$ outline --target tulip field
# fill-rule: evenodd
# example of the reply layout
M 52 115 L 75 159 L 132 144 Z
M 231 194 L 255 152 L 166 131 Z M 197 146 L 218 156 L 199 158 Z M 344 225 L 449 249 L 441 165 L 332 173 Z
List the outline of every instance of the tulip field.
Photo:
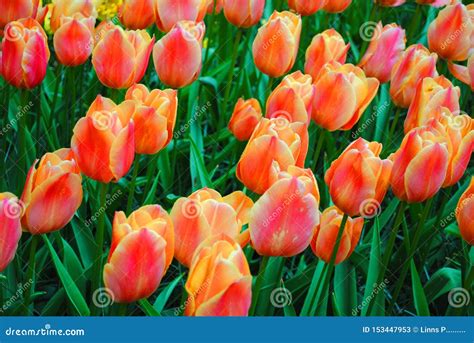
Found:
M 0 171 L 0 316 L 469 316 L 474 314 L 474 165 L 471 161 L 474 145 L 474 1 L 443 0 L 0 0 Z

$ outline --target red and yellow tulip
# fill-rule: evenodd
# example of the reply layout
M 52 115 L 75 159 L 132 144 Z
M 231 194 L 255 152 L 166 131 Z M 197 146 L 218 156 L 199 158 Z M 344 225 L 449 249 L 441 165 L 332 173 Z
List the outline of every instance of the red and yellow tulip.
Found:
M 249 139 L 259 122 L 262 117 L 262 112 L 261 107 L 258 101 L 254 98 L 246 100 L 240 97 L 236 104 L 231 118 L 228 125 L 229 130 L 233 133 L 236 138 L 241 141 L 245 141 Z
M 6 268 L 13 259 L 15 255 L 22 232 L 20 219 L 23 211 L 24 211 L 23 205 L 12 193 L 0 193 L 0 272 L 6 269 Z
M 152 25 L 155 21 L 154 6 L 155 0 L 124 0 L 119 10 L 118 15 L 120 22 L 127 28 L 133 30 L 138 30 L 145 29 Z
M 474 245 L 474 177 L 471 177 L 471 181 L 467 189 L 461 196 L 457 205 L 455 213 L 460 232 L 463 239 L 470 245 Z
M 156 25 L 161 31 L 168 32 L 180 21 L 185 21 L 202 22 L 207 11 L 208 5 L 208 0 L 155 0 L 155 13 Z
M 288 0 L 288 4 L 289 8 L 303 16 L 309 16 L 315 14 L 318 10 L 322 9 L 328 0 Z
M 260 20 L 262 16 L 265 5 L 265 0 L 223 0 L 223 6 L 224 14 L 227 20 L 232 24 L 238 27 L 248 28 L 257 24 Z
M 352 1 L 353 0 L 327 0 L 323 8 L 324 11 L 331 13 L 340 13 L 344 11 L 351 5 Z
M 77 14 L 79 14 L 84 17 L 97 17 L 97 12 L 93 0 L 54 0 L 52 3 L 52 7 L 50 21 L 50 25 L 53 32 L 55 32 L 61 25 L 61 17 L 71 17 Z

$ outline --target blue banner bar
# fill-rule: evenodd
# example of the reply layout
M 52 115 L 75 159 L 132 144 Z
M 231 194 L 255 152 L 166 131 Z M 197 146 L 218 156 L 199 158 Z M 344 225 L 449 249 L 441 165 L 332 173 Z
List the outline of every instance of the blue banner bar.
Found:
M 0 342 L 135 342 L 257 342 L 261 343 L 266 342 L 313 342 L 318 343 L 333 342 L 398 342 L 443 342 L 472 343 L 474 339 L 474 320 L 469 317 L 372 317 L 368 318 L 352 317 L 331 318 L 327 317 L 305 318 L 288 317 L 258 318 L 210 318 L 162 317 L 107 317 L 103 318 L 55 317 L 2 317 L 0 321 Z

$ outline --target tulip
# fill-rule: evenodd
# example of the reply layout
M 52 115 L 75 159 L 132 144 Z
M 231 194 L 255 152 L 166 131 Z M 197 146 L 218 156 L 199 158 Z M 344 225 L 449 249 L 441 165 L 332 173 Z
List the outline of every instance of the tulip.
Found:
M 188 298 L 186 302 L 185 315 L 190 316 L 247 316 L 251 304 L 252 294 L 251 295 L 252 281 L 249 266 L 241 247 L 230 238 L 221 235 L 221 236 L 208 243 L 195 255 L 185 287 L 188 294 Z
M 52 31 L 55 32 L 61 25 L 61 19 L 63 16 L 67 17 L 71 17 L 76 14 L 80 14 L 84 17 L 96 17 L 97 13 L 94 5 L 93 0 L 53 0 L 53 4 L 51 14 L 50 23 Z
M 457 205 L 455 213 L 457 221 L 461 235 L 466 242 L 472 246 L 474 243 L 474 177 L 471 177 L 471 181 L 467 189 L 461 196 Z
M 4 1 L 0 1 L 0 29 L 2 29 L 9 23 L 24 18 L 33 18 L 42 23 L 47 12 L 47 7 L 41 7 L 41 0 L 18 0 L 12 1 L 6 0 Z
M 46 75 L 47 65 L 50 56 L 50 52 L 48 47 L 46 34 L 40 25 L 36 20 L 30 18 L 28 19 L 21 19 L 18 21 L 10 22 L 5 28 L 0 55 L 0 71 L 5 80 L 10 84 L 18 88 L 32 89 L 41 83 Z
M 430 50 L 435 52 L 441 57 L 447 60 L 454 61 L 462 61 L 467 59 L 474 51 L 474 42 L 473 38 L 474 32 L 474 4 L 467 7 L 460 2 L 456 2 L 451 5 L 449 5 L 440 11 L 436 19 L 432 21 L 428 29 L 428 43 Z
M 351 5 L 352 1 L 353 0 L 327 0 L 326 4 L 324 5 L 323 10 L 330 13 L 339 13 L 344 11 Z
M 223 1 L 225 0 L 209 0 L 208 3 L 207 14 L 218 14 L 222 11 L 223 7 Z
M 450 81 L 443 76 L 433 77 L 427 77 L 420 81 L 416 89 L 414 98 L 409 107 L 404 127 L 405 129 L 405 133 L 408 133 L 411 129 L 425 125 L 433 116 L 433 114 L 439 107 L 445 107 L 453 112 L 458 113 L 460 109 L 459 106 L 460 91 L 459 87 L 454 87 Z
M 119 10 L 118 16 L 120 21 L 126 28 L 134 30 L 145 29 L 153 24 L 155 20 L 154 11 L 154 0 L 124 0 Z
M 278 174 L 282 171 L 287 171 L 290 166 L 295 165 L 303 168 L 308 148 L 308 132 L 306 123 L 297 122 L 291 123 L 283 117 L 270 119 L 263 118 L 255 129 L 238 163 L 236 173 L 238 179 L 248 188 L 252 191 L 258 194 L 263 194 L 278 178 Z
M 375 29 L 376 34 L 374 34 L 367 50 L 360 62 L 359 65 L 364 71 L 367 76 L 371 77 L 375 77 L 382 83 L 390 82 L 391 71 L 404 49 L 406 40 L 405 31 L 399 26 L 395 24 L 390 24 L 383 26 L 381 22 L 379 22 Z
M 433 7 L 441 7 L 447 5 L 452 0 L 416 0 L 416 3 L 423 5 L 429 5 Z
M 375 0 L 375 3 L 378 5 L 385 7 L 397 7 L 402 5 L 407 1 L 405 0 Z
M 431 53 L 422 44 L 416 44 L 409 47 L 404 51 L 399 59 L 392 69 L 391 76 L 390 94 L 393 101 L 397 106 L 404 108 L 408 108 L 414 97 L 416 88 L 418 81 L 426 77 L 434 77 L 438 75 L 436 70 L 437 56 L 435 53 Z
M 288 11 L 278 12 L 275 11 L 264 25 L 260 27 L 253 43 L 252 51 L 255 64 L 260 71 L 272 77 L 279 77 L 287 73 L 294 65 L 298 51 L 302 24 L 300 16 Z
M 265 0 L 223 0 L 223 6 L 224 14 L 226 18 L 229 22 L 235 26 L 244 28 L 248 28 L 257 24 L 260 20 L 262 16 L 265 5 Z
M 73 134 L 71 146 L 79 166 L 82 172 L 89 177 L 100 182 L 108 183 L 111 181 L 117 181 L 122 177 L 127 174 L 133 162 L 135 142 L 134 133 L 134 125 L 133 120 L 129 122 L 122 118 L 132 117 L 125 112 L 130 110 L 129 106 L 123 105 L 118 106 L 112 101 L 99 95 L 91 105 L 85 117 L 81 118 L 76 124 L 73 130 Z
M 193 193 L 187 198 L 179 198 L 175 203 L 171 211 L 171 217 L 173 221 L 175 233 L 175 257 L 182 264 L 188 267 L 191 266 L 193 255 L 200 244 L 207 239 L 219 234 L 224 234 L 244 245 L 248 243 L 248 232 L 241 233 L 243 225 L 248 224 L 248 213 L 253 204 L 252 200 L 246 196 L 243 192 L 238 191 L 223 197 L 215 190 L 204 188 Z
M 382 149 L 382 144 L 375 142 L 368 142 L 360 137 L 348 146 L 344 151 L 330 166 L 325 175 L 325 181 L 328 186 L 329 192 L 336 206 L 350 216 L 354 216 L 373 217 L 374 211 L 380 211 L 380 206 L 388 189 L 389 185 L 392 167 L 392 163 L 389 159 L 383 160 L 379 157 Z
M 93 33 L 94 35 L 95 18 L 93 17 L 84 18 L 78 17 L 63 17 L 62 23 L 54 35 L 54 46 L 57 57 L 60 63 L 67 66 L 76 66 L 84 64 L 91 54 L 94 46 Z
M 399 149 L 389 157 L 393 164 L 392 172 L 390 181 L 393 192 L 398 198 L 409 203 L 422 202 L 434 196 L 442 186 L 447 174 L 449 157 L 447 137 L 431 126 L 425 126 L 420 128 L 416 128 L 410 131 L 404 138 Z
M 128 111 L 135 126 L 135 152 L 141 154 L 155 154 L 167 146 L 173 137 L 173 132 L 176 121 L 178 101 L 176 91 L 170 89 L 162 90 L 156 89 L 149 91 L 145 85 L 137 84 L 128 89 L 125 98 L 127 100 L 134 101 L 129 105 L 135 108 L 133 111 Z
M 22 219 L 22 226 L 32 234 L 42 234 L 52 232 L 63 228 L 72 218 L 74 214 L 81 204 L 83 195 L 82 186 L 82 180 L 79 169 L 70 149 L 62 149 L 55 152 L 45 154 L 41 159 L 36 169 L 37 160 L 32 166 L 28 173 L 21 200 L 25 206 L 25 210 Z
M 153 49 L 153 58 L 156 71 L 161 81 L 167 85 L 176 88 L 180 88 L 189 85 L 197 79 L 200 73 L 202 65 L 202 42 L 205 32 L 205 24 L 202 22 L 196 23 L 188 21 L 179 21 L 173 29 L 157 42 Z
M 287 171 L 280 174 L 278 180 L 261 196 L 252 209 L 250 215 L 249 228 L 252 246 L 262 256 L 278 256 L 291 257 L 303 252 L 309 245 L 313 236 L 315 227 L 319 222 L 319 215 L 318 210 L 320 197 L 316 181 L 310 169 L 305 170 L 292 166 Z
M 327 263 L 330 263 L 332 255 L 336 245 L 338 233 L 341 225 L 344 213 L 334 205 L 324 210 L 321 215 L 320 222 L 316 229 L 311 245 L 312 250 L 317 257 L 323 260 Z M 358 243 L 364 223 L 364 219 L 360 217 L 355 219 L 348 217 L 344 227 L 339 246 L 336 254 L 335 263 L 336 265 L 348 259 L 351 255 Z
M 251 98 L 253 99 L 244 100 L 243 98 L 239 98 L 238 102 L 236 104 L 231 118 L 228 125 L 229 130 L 233 133 L 236 138 L 241 141 L 245 141 L 249 139 L 259 122 L 262 117 L 262 111 L 258 100 Z
M 380 82 L 375 78 L 366 77 L 362 69 L 351 64 L 342 65 L 337 62 L 330 62 L 323 67 L 315 84 L 315 95 L 313 99 L 312 118 L 317 124 L 330 131 L 341 130 L 350 130 L 358 121 L 366 109 L 377 93 Z
M 22 207 L 23 204 L 11 193 L 0 193 L 0 272 L 6 269 L 6 268 L 13 259 L 15 255 L 22 232 L 21 227 L 20 218 L 24 209 Z
M 448 63 L 448 67 L 450 71 L 457 79 L 466 84 L 470 86 L 472 91 L 474 92 L 474 54 L 472 54 L 469 58 L 467 64 L 467 66 L 458 65 L 456 64 Z
M 298 121 L 309 124 L 311 117 L 312 102 L 315 90 L 315 87 L 312 83 L 312 76 L 303 74 L 299 71 L 288 75 L 283 80 L 273 91 L 267 99 L 266 112 L 266 117 L 269 118 L 285 117 L 288 121 L 293 122 Z
M 114 225 L 113 230 L 115 249 L 111 249 L 108 262 L 104 267 L 103 275 L 105 287 L 114 301 L 120 303 L 130 303 L 150 296 L 159 286 L 166 269 L 166 260 L 167 256 L 166 252 L 167 242 L 161 235 L 154 230 L 146 227 L 141 227 L 137 229 L 131 228 L 126 223 L 118 226 Z
M 155 14 L 156 24 L 161 31 L 168 32 L 180 21 L 185 21 L 202 22 L 206 13 L 208 6 L 208 0 L 156 0 L 155 5 Z
M 113 23 L 113 22 L 109 20 L 104 20 L 106 21 L 101 21 L 99 25 L 95 28 L 94 37 L 94 47 L 103 39 L 108 32 L 118 27 L 118 26 Z
M 117 26 L 106 33 L 93 50 L 92 55 L 92 63 L 99 79 L 105 86 L 112 88 L 128 88 L 142 79 L 146 71 L 153 46 L 154 40 L 145 30 L 129 31 L 125 31 Z
M 322 9 L 328 0 L 288 0 L 288 4 L 289 8 L 303 16 L 309 16 L 315 14 L 318 10 Z
M 350 44 L 346 45 L 341 35 L 335 30 L 331 28 L 322 32 L 322 33 L 315 35 L 310 45 L 306 51 L 306 60 L 304 69 L 306 74 L 310 74 L 314 80 L 316 80 L 321 69 L 326 63 L 334 61 L 344 64 L 345 63 Z

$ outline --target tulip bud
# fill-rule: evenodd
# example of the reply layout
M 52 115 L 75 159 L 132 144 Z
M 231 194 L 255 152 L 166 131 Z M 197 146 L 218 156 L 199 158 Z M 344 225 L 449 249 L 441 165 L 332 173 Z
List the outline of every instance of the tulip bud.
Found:
M 449 158 L 447 138 L 444 135 L 433 127 L 425 126 L 420 128 L 416 128 L 409 132 L 404 138 L 399 149 L 393 154 L 389 158 L 393 163 L 392 173 L 390 182 L 394 193 L 398 198 L 409 203 L 422 202 L 432 197 L 438 192 L 446 178 Z
M 285 172 L 281 173 L 278 180 L 261 196 L 252 209 L 250 215 L 249 229 L 251 238 L 251 244 L 260 255 L 267 256 L 278 256 L 291 257 L 303 252 L 309 245 L 313 236 L 315 227 L 319 222 L 319 215 L 318 210 L 320 197 L 318 187 L 313 174 L 310 169 L 305 170 L 292 166 Z
M 252 296 L 251 292 L 252 282 L 249 266 L 241 247 L 230 238 L 220 235 L 220 237 L 206 243 L 195 255 L 185 287 L 188 294 L 186 304 L 185 315 L 190 316 L 247 316 L 251 303 Z
M 317 227 L 311 243 L 311 247 L 315 255 L 327 263 L 329 263 L 336 245 L 338 233 L 341 225 L 344 213 L 334 205 L 324 210 L 321 215 L 320 223 Z M 348 217 L 343 230 L 335 261 L 336 265 L 348 259 L 358 244 L 364 223 L 364 219 L 360 217 L 355 219 Z
M 410 105 L 404 127 L 406 133 L 408 133 L 411 129 L 425 125 L 433 116 L 433 114 L 439 107 L 446 107 L 453 112 L 458 113 L 460 109 L 459 106 L 460 91 L 459 87 L 454 87 L 450 81 L 443 76 L 433 77 L 427 77 L 420 81 L 416 89 L 414 98 Z
M 279 77 L 291 70 L 295 62 L 298 51 L 302 24 L 300 16 L 288 11 L 279 12 L 275 11 L 264 25 L 260 27 L 253 43 L 252 51 L 255 64 L 260 71 L 272 77 Z
M 291 123 L 283 117 L 270 119 L 263 118 L 255 129 L 238 163 L 236 173 L 238 179 L 248 188 L 252 191 L 258 194 L 263 194 L 278 178 L 278 174 L 282 171 L 286 171 L 292 164 L 303 168 L 308 148 L 308 132 L 306 123 L 297 122 Z
M 474 4 L 467 7 L 460 2 L 456 2 L 447 6 L 439 12 L 438 16 L 431 23 L 428 29 L 428 43 L 430 50 L 435 52 L 442 58 L 452 61 L 462 61 L 467 59 L 474 51 L 474 41 L 472 37 L 474 36 Z
M 366 52 L 360 62 L 359 65 L 364 71 L 367 76 L 371 77 L 375 77 L 382 83 L 390 82 L 391 71 L 404 49 L 406 40 L 405 31 L 399 26 L 395 24 L 390 24 L 383 26 L 381 22 L 379 22 L 376 27 L 372 39 Z
M 0 193 L 0 272 L 6 269 L 6 268 L 13 259 L 15 255 L 22 232 L 21 227 L 20 218 L 24 210 L 23 206 L 24 204 L 20 201 L 11 193 Z
M 408 47 L 403 53 L 392 69 L 391 74 L 390 94 L 393 101 L 397 106 L 404 108 L 408 108 L 414 97 L 416 88 L 418 81 L 426 77 L 434 77 L 439 75 L 436 70 L 437 56 L 435 53 L 431 53 L 422 44 L 416 44 Z
M 244 100 L 243 98 L 239 98 L 238 102 L 236 104 L 231 118 L 228 125 L 229 130 L 233 133 L 236 138 L 241 141 L 245 141 L 249 139 L 259 122 L 262 117 L 262 111 L 258 100 L 251 98 L 253 99 Z
M 459 80 L 464 83 L 471 87 L 471 89 L 474 93 L 474 54 L 472 54 L 469 58 L 467 64 L 467 66 L 465 66 L 449 63 L 448 64 L 449 71 Z
M 225 0 L 209 0 L 208 3 L 207 14 L 214 14 L 212 13 L 218 14 L 222 11 L 223 5 L 223 1 Z
M 160 80 L 165 84 L 174 88 L 180 88 L 189 85 L 197 79 L 200 73 L 202 65 L 202 42 L 205 32 L 205 26 L 204 22 L 195 23 L 188 21 L 179 21 L 174 28 L 156 43 L 153 49 L 153 58 L 156 71 Z
M 155 21 L 154 8 L 154 0 L 124 0 L 119 10 L 118 16 L 121 22 L 126 28 L 134 30 L 145 29 L 152 25 Z
M 94 46 L 93 33 L 94 35 L 95 17 L 82 18 L 80 17 L 75 18 L 71 17 L 63 17 L 62 23 L 54 35 L 54 46 L 57 57 L 60 63 L 67 66 L 76 66 L 84 64 L 91 54 Z
M 129 104 L 135 108 L 128 112 L 133 120 L 135 129 L 135 147 L 136 153 L 143 154 L 155 154 L 167 146 L 173 137 L 173 132 L 176 121 L 178 100 L 176 91 L 169 89 L 163 90 L 155 89 L 150 92 L 145 85 L 137 84 L 128 89 L 125 98 L 127 100 L 131 100 L 135 103 Z
M 315 95 L 313 99 L 312 118 L 317 124 L 330 131 L 341 130 L 350 130 L 358 121 L 377 93 L 380 82 L 375 78 L 370 78 L 366 77 L 362 69 L 351 64 L 342 65 L 337 62 L 330 62 L 323 67 L 315 84 Z
M 224 234 L 244 245 L 248 243 L 248 232 L 241 233 L 243 225 L 248 224 L 248 213 L 253 204 L 252 200 L 243 193 L 239 191 L 223 197 L 215 190 L 204 188 L 193 193 L 187 198 L 179 198 L 175 203 L 171 211 L 171 217 L 173 221 L 176 239 L 175 244 L 175 256 L 178 261 L 187 267 L 191 266 L 191 262 L 194 254 L 199 245 L 204 241 L 209 238 L 219 234 Z
M 117 26 L 106 33 L 93 50 L 92 55 L 92 63 L 99 79 L 105 86 L 112 88 L 128 88 L 142 79 L 146 71 L 153 46 L 154 40 L 145 30 L 129 31 L 125 31 Z
M 265 0 L 223 0 L 223 4 L 224 14 L 227 20 L 232 24 L 238 27 L 248 28 L 257 24 L 260 20 L 262 16 L 265 5 Z
M 392 163 L 389 159 L 383 160 L 379 157 L 382 150 L 382 144 L 375 142 L 368 142 L 360 137 L 348 146 L 344 151 L 331 165 L 325 175 L 325 181 L 328 186 L 329 192 L 336 206 L 350 216 L 374 217 L 374 212 L 380 212 L 380 206 L 388 189 L 392 167 Z
M 206 13 L 208 6 L 208 0 L 182 0 L 178 1 L 174 0 L 156 0 L 155 5 L 155 14 L 156 24 L 161 31 L 168 32 L 180 21 L 202 22 Z
M 471 181 L 467 189 L 461 196 L 455 211 L 456 217 L 460 232 L 464 240 L 470 245 L 474 245 L 474 177 L 471 177 Z
M 50 52 L 48 47 L 46 34 L 40 25 L 36 20 L 30 18 L 12 22 L 5 27 L 0 56 L 0 70 L 3 77 L 8 83 L 18 88 L 32 89 L 41 83 L 46 75 L 48 61 L 50 56 Z
M 330 13 L 340 13 L 344 11 L 351 5 L 352 1 L 353 0 L 327 0 L 326 4 L 324 5 L 323 10 Z
M 405 0 L 375 0 L 375 3 L 380 6 L 387 7 L 397 7 L 402 5 L 407 1 Z
M 316 80 L 321 69 L 326 63 L 334 61 L 344 64 L 345 63 L 350 44 L 346 45 L 341 35 L 335 30 L 333 28 L 326 30 L 321 33 L 314 36 L 310 45 L 306 51 L 306 60 L 304 69 L 306 74 L 310 74 L 314 80 Z
M 309 124 L 311 117 L 312 102 L 315 90 L 315 86 L 313 85 L 311 76 L 303 74 L 299 71 L 298 71 L 286 76 L 283 80 L 273 91 L 267 99 L 266 112 L 266 118 L 274 118 L 283 117 L 292 122 L 298 121 Z
M 55 32 L 61 25 L 61 19 L 63 16 L 67 17 L 71 17 L 76 14 L 80 14 L 84 17 L 97 17 L 97 13 L 94 5 L 93 0 L 53 0 L 53 4 L 51 13 L 50 24 L 52 31 Z
M 328 0 L 288 0 L 288 4 L 289 8 L 303 16 L 309 16 L 315 14 L 318 10 L 322 9 Z
M 36 19 L 40 23 L 42 23 L 47 12 L 47 7 L 41 7 L 41 3 L 40 0 L 17 0 L 11 1 L 5 0 L 7 1 L 0 1 L 0 29 L 2 29 L 9 23 L 24 18 L 32 18 Z
M 22 219 L 22 226 L 32 234 L 42 234 L 52 232 L 63 228 L 72 218 L 74 214 L 81 204 L 83 195 L 82 186 L 82 180 L 79 169 L 76 163 L 70 149 L 63 149 L 52 153 L 48 153 L 43 156 L 40 161 L 37 168 L 35 167 L 37 161 L 33 164 L 27 176 L 21 200 L 25 206 L 25 210 Z
M 82 172 L 89 177 L 95 180 L 106 183 L 113 181 L 117 181 L 127 174 L 133 162 L 135 150 L 134 125 L 133 121 L 128 122 L 123 118 L 130 118 L 132 115 L 125 113 L 130 110 L 126 104 L 117 106 L 112 100 L 99 96 L 91 105 L 85 117 L 81 118 L 76 124 L 73 131 L 71 146 L 79 166 Z

